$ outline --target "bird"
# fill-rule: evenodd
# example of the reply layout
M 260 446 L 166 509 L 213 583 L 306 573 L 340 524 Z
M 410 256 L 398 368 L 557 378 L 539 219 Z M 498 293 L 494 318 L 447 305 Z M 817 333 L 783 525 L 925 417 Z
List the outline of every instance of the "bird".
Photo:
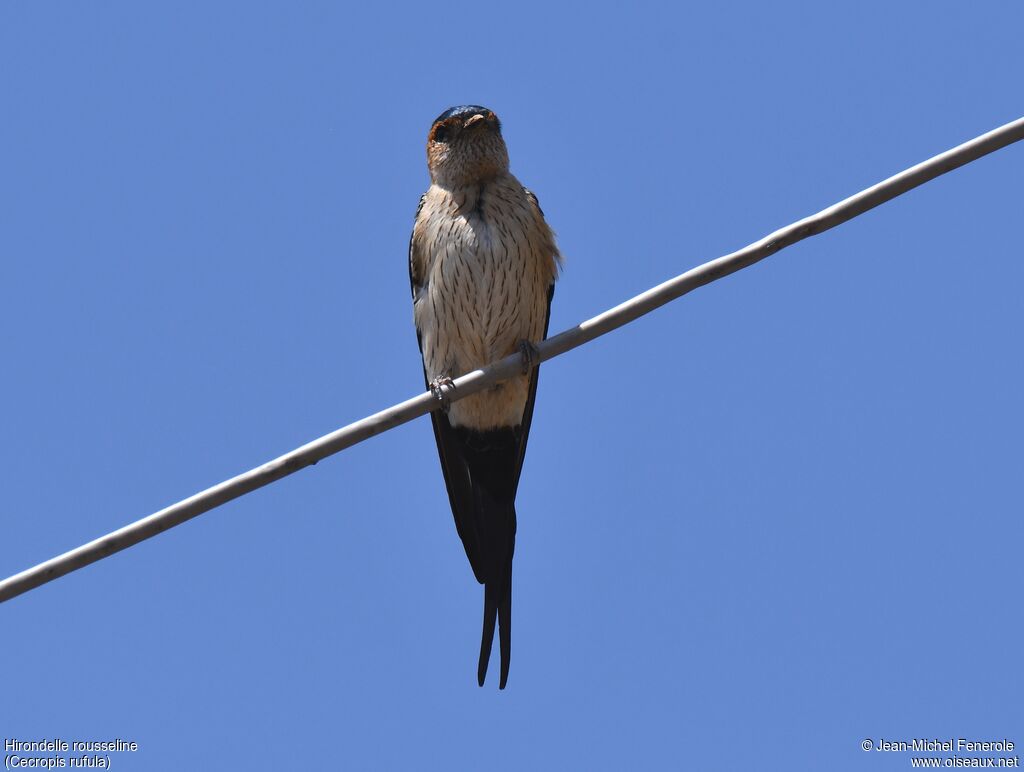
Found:
M 508 152 L 498 117 L 492 110 L 475 104 L 449 107 L 432 122 L 425 145 L 431 185 L 419 200 L 409 247 L 409 269 L 415 323 L 426 385 L 443 404 L 430 415 L 455 526 L 477 582 L 484 585 L 483 627 L 477 673 L 478 685 L 484 685 L 497 622 L 501 656 L 499 689 L 506 688 L 511 656 L 512 565 L 517 524 L 515 501 L 534 409 L 539 372 L 535 344 L 547 336 L 551 304 L 563 257 L 535 195 L 510 173 Z M 520 351 L 523 359 L 522 373 L 477 393 L 449 403 L 454 378 Z

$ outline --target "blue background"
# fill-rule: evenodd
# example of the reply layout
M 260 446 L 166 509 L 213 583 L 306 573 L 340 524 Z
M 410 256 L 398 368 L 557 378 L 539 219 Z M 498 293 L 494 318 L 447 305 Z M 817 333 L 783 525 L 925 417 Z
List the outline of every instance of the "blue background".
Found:
M 514 655 L 508 690 L 474 684 L 482 599 L 453 526 L 428 421 L 424 418 L 0 607 L 0 735 L 137 741 L 139 753 L 112 757 L 117 769 L 910 769 L 909 754 L 864 754 L 863 738 L 1024 738 L 1021 717 L 1022 403 L 1022 145 L 979 161 L 546 365 L 518 505 Z M 427 184 L 423 143 L 432 118 L 452 103 L 484 103 L 503 119 L 514 171 L 539 197 L 567 258 L 550 325 L 556 333 L 696 264 L 727 252 L 1021 114 L 1020 3 L 968 3 L 458 4 L 7 2 L 0 5 L 0 429 L 0 576 L 22 570 L 421 390 L 405 254 L 416 200 Z

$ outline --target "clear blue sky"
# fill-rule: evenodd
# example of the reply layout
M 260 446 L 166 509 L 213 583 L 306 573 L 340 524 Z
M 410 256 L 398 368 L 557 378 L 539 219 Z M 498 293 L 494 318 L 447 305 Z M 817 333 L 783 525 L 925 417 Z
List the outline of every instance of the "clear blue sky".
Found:
M 113 759 L 117 769 L 487 769 L 908 770 L 908 754 L 864 754 L 863 738 L 1024 738 L 1021 655 L 1022 470 L 1024 145 L 1001 151 L 545 366 L 519 499 L 513 664 L 508 690 L 474 684 L 482 600 L 452 522 L 428 421 L 424 418 L 0 607 L 0 735 L 135 740 L 140 751 Z M 430 120 L 450 104 L 484 103 L 502 117 L 515 173 L 538 194 L 567 259 L 551 319 L 557 332 L 692 266 L 733 249 L 1021 114 L 1022 5 L 951 3 L 470 4 L 9 2 L 0 5 L 0 427 L 0 575 L 13 574 L 414 393 L 423 386 L 408 289 L 406 250 L 414 208 L 427 183 L 423 145 Z

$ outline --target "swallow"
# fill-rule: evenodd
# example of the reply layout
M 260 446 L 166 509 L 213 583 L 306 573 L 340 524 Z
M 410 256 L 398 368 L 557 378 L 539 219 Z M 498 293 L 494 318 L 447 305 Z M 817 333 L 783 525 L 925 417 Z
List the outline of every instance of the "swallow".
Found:
M 534 409 L 538 377 L 533 342 L 546 338 L 555 283 L 562 259 L 536 196 L 510 173 L 508 152 L 497 115 L 483 106 L 468 105 L 449 108 L 433 120 L 425 146 L 431 185 L 419 201 L 409 247 L 409 268 L 415 323 L 426 385 L 446 404 L 431 414 L 434 434 L 456 528 L 477 581 L 484 585 L 483 626 L 477 674 L 480 687 L 484 684 L 497 623 L 501 661 L 499 689 L 506 687 L 511 657 L 512 565 L 517 524 L 515 500 Z M 519 351 L 524 357 L 523 373 L 483 391 L 449 403 L 445 398 L 453 379 Z

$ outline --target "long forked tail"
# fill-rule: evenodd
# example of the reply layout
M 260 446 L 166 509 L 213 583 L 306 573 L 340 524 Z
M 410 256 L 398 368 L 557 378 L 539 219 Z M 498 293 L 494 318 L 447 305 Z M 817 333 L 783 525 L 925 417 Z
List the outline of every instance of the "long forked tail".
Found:
M 496 621 L 499 629 L 500 662 L 500 676 L 499 689 L 505 689 L 509 673 L 511 652 L 511 599 L 512 593 L 511 560 L 509 560 L 507 570 L 499 582 L 490 582 L 485 584 L 483 626 L 478 672 L 478 683 L 482 688 L 484 684 L 491 652 Z
M 457 426 L 449 435 L 439 432 L 453 512 L 458 530 L 477 580 L 484 585 L 484 614 L 477 682 L 482 686 L 486 676 L 495 630 L 499 631 L 501 658 L 500 688 L 505 688 L 509 670 L 511 646 L 511 616 L 512 562 L 515 548 L 516 526 L 515 496 L 518 479 L 521 434 L 518 428 L 502 428 L 484 431 L 468 430 Z M 448 421 L 442 416 L 437 422 L 444 430 Z

